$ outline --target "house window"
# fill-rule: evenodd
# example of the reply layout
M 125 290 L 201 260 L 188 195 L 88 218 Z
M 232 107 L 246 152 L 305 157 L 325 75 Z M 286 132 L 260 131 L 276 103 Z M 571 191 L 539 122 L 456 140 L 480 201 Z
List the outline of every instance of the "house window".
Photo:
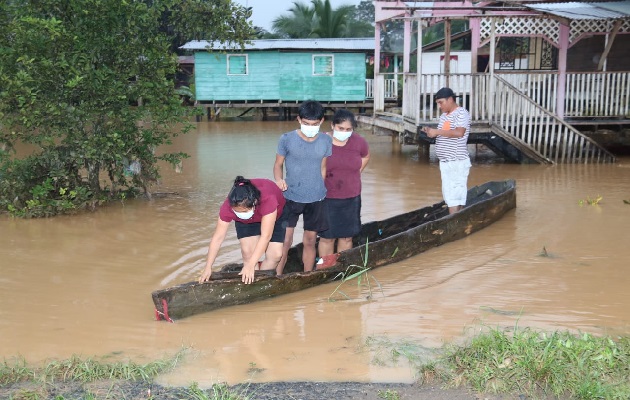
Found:
M 227 75 L 248 75 L 248 55 L 227 55 Z
M 313 67 L 313 76 L 330 76 L 334 75 L 334 55 L 313 55 L 312 59 Z
M 498 70 L 553 70 L 557 69 L 558 50 L 552 45 L 546 41 L 540 38 L 518 37 L 501 37 L 498 46 Z

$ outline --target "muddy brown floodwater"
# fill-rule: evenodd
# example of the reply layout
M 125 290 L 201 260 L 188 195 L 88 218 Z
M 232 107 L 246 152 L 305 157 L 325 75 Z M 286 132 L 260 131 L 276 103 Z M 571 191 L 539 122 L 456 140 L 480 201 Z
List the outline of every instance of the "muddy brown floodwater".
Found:
M 179 193 L 152 201 L 132 200 L 82 215 L 36 220 L 0 218 L 0 356 L 7 358 L 19 355 L 34 363 L 73 355 L 129 357 L 142 363 L 189 348 L 187 356 L 173 372 L 159 378 L 158 384 L 187 385 L 194 381 L 204 387 L 216 382 L 324 381 L 413 382 L 415 372 L 404 362 L 393 363 L 386 355 L 388 348 L 404 341 L 429 350 L 448 342 L 460 342 L 486 327 L 526 326 L 546 330 L 569 330 L 603 334 L 626 334 L 630 331 L 628 226 L 630 206 L 622 201 L 630 199 L 630 159 L 624 158 L 612 165 L 507 165 L 499 163 L 481 149 L 470 146 L 473 161 L 469 185 L 512 177 L 517 183 L 517 207 L 497 223 L 466 238 L 372 272 L 383 288 L 368 302 L 353 284 L 345 288 L 352 300 L 328 302 L 334 283 L 252 304 L 227 308 L 170 323 L 156 322 L 150 294 L 154 290 L 196 279 L 204 267 L 204 259 L 220 205 L 236 175 L 271 178 L 278 135 L 297 126 L 294 122 L 200 122 L 195 132 L 177 138 L 171 149 L 190 153 L 180 174 L 165 167 L 158 191 Z M 370 144 L 372 157 L 363 175 L 363 222 L 384 218 L 441 200 L 439 169 L 433 156 L 420 157 L 415 149 L 361 129 Z M 231 228 L 217 263 L 240 260 L 235 233 Z M 579 205 L 580 200 L 602 196 L 599 206 Z M 364 346 L 368 338 L 375 346 Z M 549 256 L 541 257 L 544 248 Z

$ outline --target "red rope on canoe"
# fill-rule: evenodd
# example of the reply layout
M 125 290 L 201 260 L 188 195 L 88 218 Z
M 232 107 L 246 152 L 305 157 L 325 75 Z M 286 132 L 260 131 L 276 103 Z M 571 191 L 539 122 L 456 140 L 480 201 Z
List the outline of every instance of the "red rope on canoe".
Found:
M 172 323 L 174 322 L 170 317 L 168 313 L 168 305 L 165 299 L 162 299 L 163 311 L 165 320 Z
M 159 311 L 156 307 L 155 312 L 156 320 L 159 321 L 163 319 L 164 320 L 172 323 L 174 322 L 170 317 L 168 313 L 168 305 L 165 299 L 162 299 L 163 312 Z

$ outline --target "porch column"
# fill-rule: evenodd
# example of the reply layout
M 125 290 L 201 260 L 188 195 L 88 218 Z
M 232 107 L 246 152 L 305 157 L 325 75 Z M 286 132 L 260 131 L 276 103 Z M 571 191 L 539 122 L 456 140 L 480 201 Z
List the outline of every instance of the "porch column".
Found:
M 424 105 L 422 102 L 423 97 L 422 88 L 422 24 L 423 26 L 422 19 L 418 19 L 417 46 L 417 77 L 416 81 L 417 89 L 415 102 L 418 106 L 418 110 L 416 112 L 416 125 L 417 127 L 420 123 L 421 118 L 420 113 L 420 109 L 425 110 Z M 425 116 L 422 117 L 425 118 Z
M 489 64 L 489 80 L 487 89 L 488 119 L 491 125 L 494 118 L 495 92 L 494 70 L 495 64 L 495 60 L 496 42 L 495 33 L 496 23 L 495 18 L 491 17 L 491 23 Z
M 402 101 L 402 113 L 403 119 L 411 115 L 412 116 L 420 111 L 413 111 L 413 107 L 411 105 L 415 104 L 409 95 L 410 91 L 410 84 L 408 80 L 410 73 L 411 39 L 413 21 L 408 18 L 404 20 L 403 27 L 404 27 L 403 44 L 403 65 L 402 70 L 403 78 Z
M 403 50 L 403 73 L 405 74 L 409 73 L 410 69 L 410 64 L 411 42 L 411 27 L 412 21 L 409 19 L 404 19 L 404 27 Z
M 381 53 L 380 49 L 380 45 L 381 27 L 379 22 L 375 22 L 375 39 L 374 62 L 374 69 L 373 92 L 374 111 L 374 115 L 376 115 L 376 112 L 384 112 L 384 87 L 380 84 L 384 83 L 383 78 L 380 73 L 380 57 Z
M 397 52 L 394 56 L 394 96 L 398 101 L 398 76 L 400 71 L 398 66 L 399 58 Z
M 471 30 L 471 73 L 474 74 L 478 72 L 478 49 L 480 46 L 480 18 L 470 18 L 469 22 L 469 26 Z
M 451 43 L 451 36 L 452 32 L 451 27 L 451 21 L 449 17 L 444 20 L 444 70 L 443 72 L 445 76 L 445 86 L 450 87 L 450 65 Z
M 558 74 L 556 108 L 556 113 L 560 119 L 564 120 L 566 84 L 567 64 L 567 54 L 569 45 L 570 29 L 569 25 L 560 22 L 559 28 L 558 51 Z

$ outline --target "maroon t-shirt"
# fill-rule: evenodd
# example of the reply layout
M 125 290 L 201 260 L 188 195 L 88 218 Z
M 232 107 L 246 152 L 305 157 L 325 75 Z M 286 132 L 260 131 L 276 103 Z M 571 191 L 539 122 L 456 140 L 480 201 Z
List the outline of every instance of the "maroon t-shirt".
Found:
M 353 198 L 361 194 L 361 170 L 362 159 L 369 154 L 369 147 L 366 140 L 354 131 L 344 146 L 337 146 L 333 144 L 332 155 L 327 159 L 325 184 L 327 191 L 326 198 L 341 199 Z
M 220 219 L 225 222 L 238 221 L 244 223 L 257 223 L 261 222 L 263 216 L 271 213 L 277 209 L 277 218 L 282 214 L 283 208 L 286 202 L 282 192 L 274 182 L 268 179 L 251 179 L 252 184 L 261 192 L 261 196 L 259 204 L 255 208 L 252 218 L 245 220 L 238 218 L 233 211 L 228 199 L 225 200 L 220 209 L 219 214 Z

